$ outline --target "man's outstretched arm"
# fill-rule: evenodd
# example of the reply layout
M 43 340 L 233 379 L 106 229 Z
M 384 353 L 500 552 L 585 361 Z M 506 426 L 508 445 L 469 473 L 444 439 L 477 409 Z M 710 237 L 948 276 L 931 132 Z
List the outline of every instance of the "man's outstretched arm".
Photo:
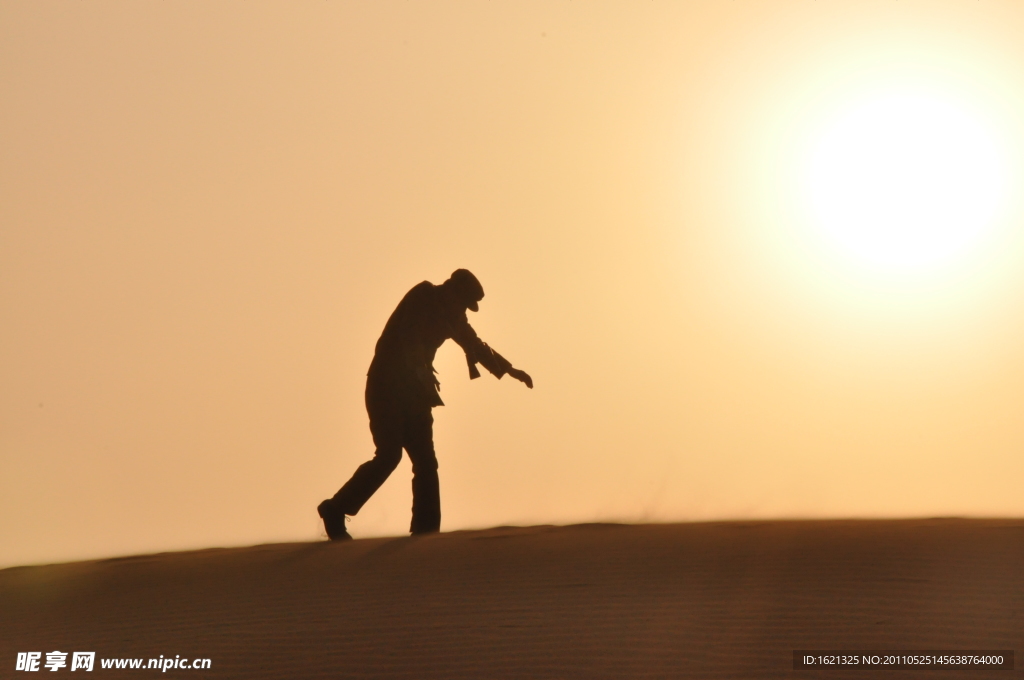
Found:
M 507 374 L 522 382 L 532 389 L 533 385 L 532 378 L 524 371 L 514 368 L 510 362 L 495 351 L 478 337 L 467 321 L 463 327 L 462 324 L 453 335 L 453 339 L 460 345 L 466 354 L 471 379 L 477 378 L 480 374 L 476 367 L 477 362 L 483 365 L 487 370 L 500 379 L 503 375 Z

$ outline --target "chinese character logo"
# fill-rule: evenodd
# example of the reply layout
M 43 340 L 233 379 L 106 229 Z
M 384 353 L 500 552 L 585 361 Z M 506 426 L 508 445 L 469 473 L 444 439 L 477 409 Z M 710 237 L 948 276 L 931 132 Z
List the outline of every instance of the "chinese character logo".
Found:
M 17 656 L 16 671 L 36 672 L 40 671 L 40 665 L 42 657 L 42 652 L 19 652 Z M 95 652 L 73 652 L 70 670 L 75 670 L 94 671 Z M 46 662 L 42 665 L 50 671 L 54 672 L 67 667 L 68 652 L 55 651 L 46 653 Z

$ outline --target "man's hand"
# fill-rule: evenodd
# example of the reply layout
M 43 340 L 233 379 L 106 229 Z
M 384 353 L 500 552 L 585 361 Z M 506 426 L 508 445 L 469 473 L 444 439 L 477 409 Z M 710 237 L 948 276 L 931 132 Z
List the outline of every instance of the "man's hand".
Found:
M 533 382 L 531 377 L 524 371 L 511 367 L 507 370 L 507 374 L 524 383 L 528 388 L 533 389 Z

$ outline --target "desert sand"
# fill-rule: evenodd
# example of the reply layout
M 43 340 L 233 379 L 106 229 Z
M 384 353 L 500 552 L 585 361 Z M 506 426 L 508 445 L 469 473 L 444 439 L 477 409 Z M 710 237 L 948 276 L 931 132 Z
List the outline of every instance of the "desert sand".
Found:
M 167 676 L 202 678 L 879 678 L 1023 677 L 1021 670 L 793 669 L 794 649 L 1001 649 L 1024 650 L 1024 520 L 932 520 L 715 522 L 711 523 L 510 527 L 409 537 L 285 544 L 148 555 L 55 565 L 16 567 L 0 571 L 0 643 L 4 677 L 33 677 L 14 670 L 17 652 L 93 651 L 98 675 L 153 677 L 157 670 L 102 670 L 100 658 L 159 657 L 211 658 L 210 670 L 167 670 Z

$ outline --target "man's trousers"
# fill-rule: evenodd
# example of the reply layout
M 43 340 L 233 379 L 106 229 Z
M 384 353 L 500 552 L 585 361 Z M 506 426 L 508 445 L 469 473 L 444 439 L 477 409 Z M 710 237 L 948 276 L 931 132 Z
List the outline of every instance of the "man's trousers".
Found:
M 430 406 L 410 396 L 405 390 L 372 378 L 367 381 L 366 402 L 371 432 L 376 449 L 373 459 L 361 465 L 346 484 L 332 497 L 332 504 L 338 511 L 354 516 L 395 469 L 401 460 L 403 447 L 409 454 L 413 471 L 412 489 L 413 495 L 411 533 L 437 532 L 440 527 L 440 508 L 438 466 L 432 439 L 433 419 Z

